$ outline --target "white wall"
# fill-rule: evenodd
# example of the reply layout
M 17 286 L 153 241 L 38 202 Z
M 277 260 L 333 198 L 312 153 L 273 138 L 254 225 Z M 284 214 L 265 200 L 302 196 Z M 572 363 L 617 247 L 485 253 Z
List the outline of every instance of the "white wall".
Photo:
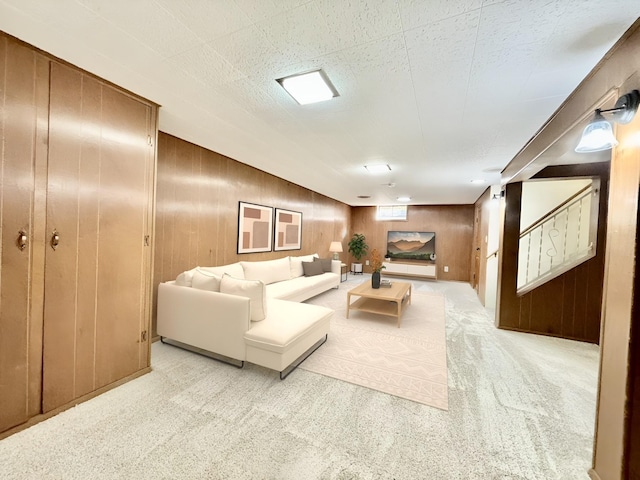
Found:
M 583 188 L 591 183 L 591 178 L 584 179 L 558 180 L 540 180 L 523 182 L 522 189 L 522 198 L 520 230 L 522 232 L 565 200 Z
M 491 186 L 491 199 L 496 194 L 498 198 L 490 200 L 489 215 L 488 232 L 487 239 L 484 239 L 487 245 L 487 255 L 491 254 L 499 249 L 500 231 L 500 210 L 503 199 L 500 197 L 501 187 L 500 185 Z M 495 310 L 497 299 L 498 273 L 498 256 L 490 256 L 486 262 L 485 290 L 484 307 Z

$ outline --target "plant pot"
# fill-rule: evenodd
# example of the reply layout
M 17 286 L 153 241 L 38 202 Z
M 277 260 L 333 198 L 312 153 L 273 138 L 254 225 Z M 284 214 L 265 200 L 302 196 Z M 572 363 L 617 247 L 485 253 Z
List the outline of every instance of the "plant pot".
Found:
M 376 289 L 380 288 L 380 284 L 381 276 L 380 272 L 373 272 L 371 278 L 372 288 Z
M 363 270 L 363 268 L 362 263 L 352 263 L 351 267 L 351 271 L 355 274 L 362 274 Z

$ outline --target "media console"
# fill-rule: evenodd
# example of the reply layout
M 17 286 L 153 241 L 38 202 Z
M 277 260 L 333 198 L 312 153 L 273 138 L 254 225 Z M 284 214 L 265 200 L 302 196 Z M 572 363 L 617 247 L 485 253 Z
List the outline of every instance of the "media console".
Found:
M 382 270 L 382 275 L 410 276 L 428 278 L 433 279 L 437 279 L 437 269 L 435 263 L 424 263 L 412 262 L 412 263 L 396 261 L 389 262 L 388 260 L 383 263 L 385 269 Z

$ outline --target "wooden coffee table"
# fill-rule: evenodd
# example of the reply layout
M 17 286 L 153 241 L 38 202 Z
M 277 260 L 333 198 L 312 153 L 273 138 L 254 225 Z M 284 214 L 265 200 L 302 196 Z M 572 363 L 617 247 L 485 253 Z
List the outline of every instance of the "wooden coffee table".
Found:
M 390 288 L 382 287 L 378 289 L 372 289 L 370 281 L 363 283 L 347 292 L 347 305 L 346 318 L 349 318 L 349 311 L 356 310 L 390 316 L 397 318 L 397 326 L 400 328 L 403 305 L 411 303 L 411 290 L 412 286 L 410 283 L 393 281 Z M 361 297 L 351 303 L 351 295 Z

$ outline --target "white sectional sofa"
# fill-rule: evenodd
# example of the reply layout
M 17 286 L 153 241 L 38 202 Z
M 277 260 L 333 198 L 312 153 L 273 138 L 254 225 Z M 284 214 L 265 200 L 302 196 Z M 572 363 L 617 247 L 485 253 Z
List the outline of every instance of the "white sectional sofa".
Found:
M 162 341 L 193 350 L 204 350 L 236 361 L 238 367 L 242 367 L 246 361 L 279 371 L 282 379 L 326 340 L 333 310 L 300 302 L 340 285 L 340 261 L 320 260 L 316 254 L 265 261 L 242 262 L 216 267 L 198 267 L 180 274 L 175 281 L 161 283 L 158 288 L 157 329 Z

